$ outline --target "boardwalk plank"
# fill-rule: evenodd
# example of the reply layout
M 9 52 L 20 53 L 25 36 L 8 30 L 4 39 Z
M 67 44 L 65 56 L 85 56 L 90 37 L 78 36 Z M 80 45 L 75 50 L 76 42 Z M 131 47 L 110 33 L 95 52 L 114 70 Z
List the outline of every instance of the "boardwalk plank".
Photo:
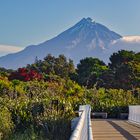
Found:
M 96 140 L 140 140 L 140 127 L 138 127 L 127 122 L 128 121 L 117 120 L 113 120 L 109 119 L 111 120 L 105 119 L 107 120 L 99 119 L 94 119 L 93 118 L 92 123 L 93 139 Z

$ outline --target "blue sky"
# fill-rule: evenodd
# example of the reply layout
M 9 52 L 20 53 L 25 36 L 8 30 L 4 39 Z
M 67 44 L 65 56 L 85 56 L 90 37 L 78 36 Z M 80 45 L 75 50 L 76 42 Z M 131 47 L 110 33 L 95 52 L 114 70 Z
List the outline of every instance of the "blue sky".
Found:
M 37 44 L 49 39 L 57 35 L 63 31 L 67 29 L 84 17 L 90 17 L 97 22 L 105 25 L 114 31 L 122 35 L 140 35 L 140 0 L 1 0 L 0 3 L 0 45 L 5 45 L 23 47 L 27 46 L 31 44 Z

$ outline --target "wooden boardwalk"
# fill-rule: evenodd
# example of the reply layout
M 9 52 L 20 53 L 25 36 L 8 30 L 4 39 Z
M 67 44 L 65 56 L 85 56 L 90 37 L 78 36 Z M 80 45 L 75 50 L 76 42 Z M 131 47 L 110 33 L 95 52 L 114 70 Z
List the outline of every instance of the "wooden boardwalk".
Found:
M 133 124 L 126 122 L 128 121 L 116 120 L 107 120 L 97 119 L 93 119 L 92 122 L 93 139 L 94 140 L 140 140 L 140 128 L 139 126 L 131 125 Z

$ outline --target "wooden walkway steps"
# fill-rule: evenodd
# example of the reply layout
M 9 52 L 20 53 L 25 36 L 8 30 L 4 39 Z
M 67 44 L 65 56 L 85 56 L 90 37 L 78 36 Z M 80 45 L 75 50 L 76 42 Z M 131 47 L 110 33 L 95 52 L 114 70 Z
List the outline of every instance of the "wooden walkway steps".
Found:
M 140 127 L 139 127 L 127 122 L 127 121 L 120 120 L 116 120 L 106 119 L 107 120 L 99 119 L 93 119 L 92 122 L 93 140 L 140 140 Z

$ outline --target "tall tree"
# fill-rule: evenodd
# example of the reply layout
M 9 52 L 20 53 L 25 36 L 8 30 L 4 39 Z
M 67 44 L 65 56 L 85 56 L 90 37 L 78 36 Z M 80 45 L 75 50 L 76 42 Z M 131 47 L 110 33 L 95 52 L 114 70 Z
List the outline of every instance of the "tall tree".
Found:
M 57 75 L 64 78 L 67 77 L 69 77 L 70 74 L 75 72 L 75 68 L 72 60 L 70 59 L 68 60 L 64 55 L 60 55 L 57 57 L 55 57 L 50 54 L 48 54 L 44 59 L 43 61 L 39 60 L 34 63 L 35 64 L 29 65 L 27 67 L 28 69 L 35 70 L 39 72 L 40 73 L 44 73 L 46 76 L 51 75 Z
M 90 57 L 88 58 L 82 59 L 78 65 L 77 66 L 77 75 L 78 73 L 77 82 L 81 85 L 89 87 L 87 88 L 93 87 L 94 83 L 95 85 L 96 83 L 99 79 L 99 78 L 103 72 L 107 70 L 108 69 L 104 62 L 99 60 L 100 59 Z
M 112 87 L 119 88 L 128 89 L 132 89 L 136 87 L 140 86 L 140 57 L 140 53 L 135 53 L 131 51 L 128 51 L 122 50 L 115 53 L 110 57 L 110 62 L 109 67 L 112 72 L 114 75 L 113 80 Z

